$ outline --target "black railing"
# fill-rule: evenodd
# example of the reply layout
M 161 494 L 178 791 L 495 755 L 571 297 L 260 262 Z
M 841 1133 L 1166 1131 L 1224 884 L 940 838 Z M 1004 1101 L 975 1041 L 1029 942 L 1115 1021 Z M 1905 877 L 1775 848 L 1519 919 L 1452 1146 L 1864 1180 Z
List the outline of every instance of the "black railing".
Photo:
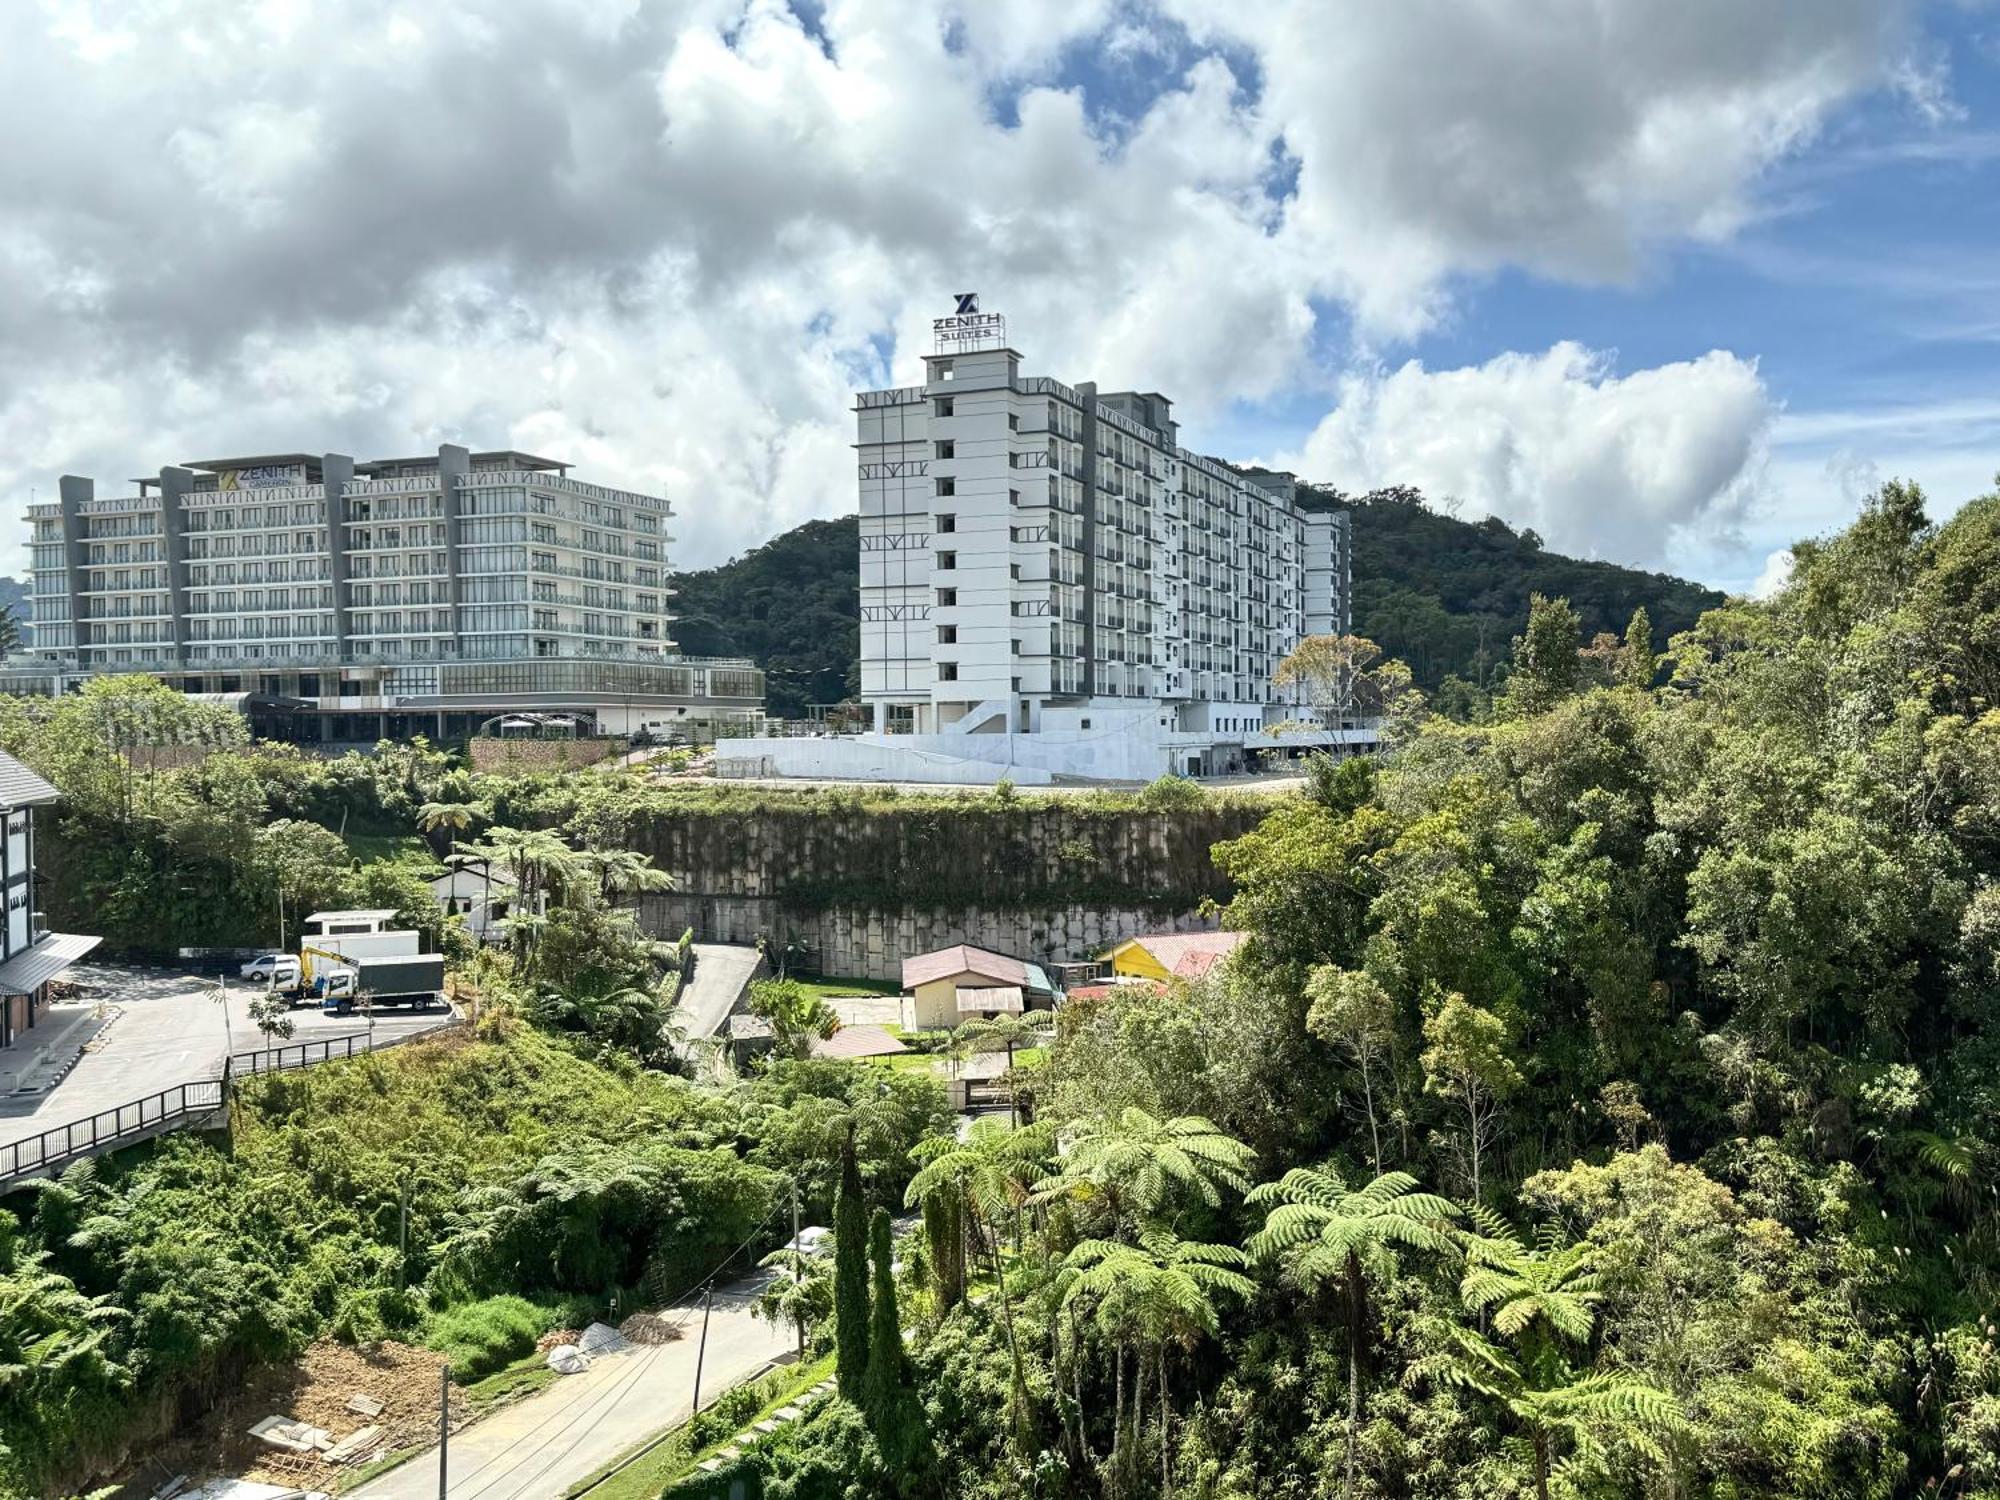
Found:
M 51 1128 L 33 1136 L 0 1147 L 0 1188 L 24 1178 L 49 1172 L 68 1163 L 218 1111 L 225 1100 L 225 1079 L 211 1079 L 175 1085 L 139 1100 L 99 1112 L 87 1118 Z
M 417 1031 L 400 1031 L 386 1035 L 363 1031 L 327 1038 L 279 1045 L 259 1050 L 232 1054 L 229 1060 L 230 1070 L 238 1077 L 289 1070 L 386 1049 L 414 1040 L 434 1038 L 465 1024 L 463 1016 L 448 1016 L 436 1026 Z
M 229 1055 L 221 1077 L 180 1083 L 135 1101 L 0 1146 L 0 1193 L 29 1178 L 49 1174 L 73 1161 L 101 1153 L 181 1126 L 222 1109 L 236 1078 L 286 1071 L 393 1047 L 412 1040 L 435 1037 L 464 1025 L 464 1017 L 454 1016 L 431 1028 L 380 1036 L 364 1031 Z

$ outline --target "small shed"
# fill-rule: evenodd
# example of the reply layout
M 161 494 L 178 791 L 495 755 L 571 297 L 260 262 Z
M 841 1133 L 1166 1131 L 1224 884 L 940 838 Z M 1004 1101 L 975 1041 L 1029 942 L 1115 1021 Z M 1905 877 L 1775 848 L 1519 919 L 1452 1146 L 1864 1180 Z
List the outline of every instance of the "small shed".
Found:
M 1041 966 L 964 943 L 904 960 L 902 967 L 902 1021 L 907 1029 L 951 1029 L 970 1017 L 1053 1008 L 1059 991 Z M 981 1004 L 982 995 L 994 1002 L 990 1005 Z M 973 997 L 968 1004 L 960 999 L 969 993 Z

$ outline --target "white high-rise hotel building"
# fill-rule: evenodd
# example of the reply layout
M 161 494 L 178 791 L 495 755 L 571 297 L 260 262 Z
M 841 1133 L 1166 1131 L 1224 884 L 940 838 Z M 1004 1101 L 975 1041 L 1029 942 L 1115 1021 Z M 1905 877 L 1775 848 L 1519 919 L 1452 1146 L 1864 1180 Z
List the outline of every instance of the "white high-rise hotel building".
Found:
M 858 394 L 862 695 L 880 735 L 1058 735 L 1086 742 L 1114 725 L 1141 729 L 1160 753 L 1158 770 L 1214 770 L 1241 759 L 1242 742 L 1299 713 L 1271 683 L 1276 666 L 1303 636 L 1350 630 L 1350 545 L 1347 513 L 1299 492 L 1291 475 L 1235 467 L 1180 447 L 1169 400 L 1158 393 L 1114 392 L 1024 374 L 999 317 L 970 310 L 939 322 L 938 350 L 927 357 L 924 385 Z

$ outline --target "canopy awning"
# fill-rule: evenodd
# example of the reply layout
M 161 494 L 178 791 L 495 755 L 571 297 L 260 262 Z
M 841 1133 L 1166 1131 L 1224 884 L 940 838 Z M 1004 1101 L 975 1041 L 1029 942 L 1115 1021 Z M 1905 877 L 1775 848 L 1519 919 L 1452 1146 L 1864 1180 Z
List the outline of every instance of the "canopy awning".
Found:
M 29 948 L 0 963 L 0 995 L 29 995 L 101 944 L 101 937 L 51 933 Z
M 985 988 L 959 987 L 956 991 L 957 1010 L 961 1013 L 1022 1013 L 1024 1009 L 1023 990 L 1017 986 Z

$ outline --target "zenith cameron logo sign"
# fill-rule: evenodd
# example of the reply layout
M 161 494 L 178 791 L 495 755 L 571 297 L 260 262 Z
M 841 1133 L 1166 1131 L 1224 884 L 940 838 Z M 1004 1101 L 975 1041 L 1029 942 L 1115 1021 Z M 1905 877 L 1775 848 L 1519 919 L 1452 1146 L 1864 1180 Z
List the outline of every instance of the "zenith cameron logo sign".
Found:
M 978 292 L 954 293 L 954 315 L 932 320 L 937 351 L 941 354 L 1004 345 L 1006 341 L 1005 316 L 980 312 Z

